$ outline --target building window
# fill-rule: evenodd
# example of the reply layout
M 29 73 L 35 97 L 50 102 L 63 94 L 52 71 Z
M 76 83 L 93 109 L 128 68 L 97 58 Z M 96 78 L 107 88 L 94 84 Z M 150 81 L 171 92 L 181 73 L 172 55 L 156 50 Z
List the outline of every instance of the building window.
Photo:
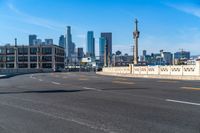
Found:
M 26 56 L 19 56 L 18 59 L 19 62 L 28 62 L 28 57 Z
M 43 62 L 51 62 L 52 60 L 52 56 L 43 56 L 42 59 Z
M 42 48 L 42 54 L 47 55 L 48 54 L 52 54 L 52 48 Z
M 37 53 L 37 48 L 30 48 L 30 54 L 32 55 L 36 55 Z
M 4 68 L 4 64 L 0 64 L 0 68 Z
M 44 68 L 52 68 L 52 64 L 50 63 L 43 63 L 42 66 Z
M 6 64 L 6 68 L 14 68 L 14 64 Z
M 56 48 L 55 50 L 55 54 L 60 56 L 64 56 L 64 51 L 65 50 Z
M 26 63 L 22 64 L 18 64 L 18 67 L 21 68 L 28 68 L 28 64 Z
M 37 68 L 37 64 L 35 63 L 31 63 L 30 66 L 30 68 Z
M 4 60 L 4 56 L 0 56 L 0 62 L 3 62 Z
M 30 58 L 30 62 L 37 62 L 37 56 L 31 56 Z
M 64 62 L 64 57 L 55 57 L 55 61 L 58 62 Z
M 14 48 L 7 48 L 6 50 L 6 54 L 14 54 Z
M 5 48 L 0 48 L 0 54 L 5 54 Z
M 28 48 L 27 48 L 21 47 L 23 48 L 18 48 L 18 54 L 21 55 L 27 55 L 28 53 Z
M 15 58 L 14 56 L 7 56 L 6 59 L 7 62 L 14 62 Z

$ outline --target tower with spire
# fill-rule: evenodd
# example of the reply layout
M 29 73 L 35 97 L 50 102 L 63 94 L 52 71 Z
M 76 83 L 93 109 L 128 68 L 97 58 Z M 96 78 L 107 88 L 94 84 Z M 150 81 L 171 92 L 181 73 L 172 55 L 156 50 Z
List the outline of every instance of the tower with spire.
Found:
M 138 40 L 140 33 L 138 29 L 138 21 L 139 20 L 135 19 L 135 31 L 133 32 L 134 42 L 135 42 L 134 47 L 134 51 L 133 49 L 134 55 L 133 53 L 134 57 L 134 63 L 133 61 L 134 65 L 137 65 L 138 63 Z

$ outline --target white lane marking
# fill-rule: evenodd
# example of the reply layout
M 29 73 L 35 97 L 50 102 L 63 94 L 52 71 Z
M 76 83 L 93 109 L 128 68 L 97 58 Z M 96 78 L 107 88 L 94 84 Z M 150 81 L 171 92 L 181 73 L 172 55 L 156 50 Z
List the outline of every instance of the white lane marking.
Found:
M 167 102 L 173 102 L 177 103 L 186 104 L 198 106 L 200 106 L 200 103 L 196 103 L 184 101 L 174 100 L 170 99 L 166 99 Z
M 37 79 L 41 82 L 44 80 L 41 79 Z
M 34 109 L 24 107 L 17 105 L 10 104 L 6 103 L 0 102 L 0 104 L 6 106 L 22 110 L 27 111 L 34 113 L 40 114 L 43 115 L 57 119 L 61 119 L 62 120 L 71 122 L 84 126 L 88 127 L 92 129 L 99 130 L 103 131 L 107 133 L 118 133 L 116 132 L 104 127 L 105 126 L 99 125 L 95 125 L 88 122 L 84 122 L 83 120 L 80 120 L 72 118 L 67 118 L 53 114 L 49 113 Z
M 60 85 L 62 83 L 55 82 L 51 82 L 51 83 L 56 85 Z
M 33 77 L 33 73 L 30 77 L 31 79 L 35 79 L 37 78 Z
M 30 78 L 33 78 L 33 74 L 32 75 L 31 73 Z
M 103 91 L 101 89 L 91 88 L 87 87 L 83 87 L 83 89 L 90 90 L 99 91 Z

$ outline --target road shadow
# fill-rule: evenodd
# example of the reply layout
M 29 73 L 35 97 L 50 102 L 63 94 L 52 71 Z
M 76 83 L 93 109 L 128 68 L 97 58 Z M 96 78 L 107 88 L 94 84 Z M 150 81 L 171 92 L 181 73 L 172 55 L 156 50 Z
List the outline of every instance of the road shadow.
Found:
M 37 91 L 22 91 L 8 92 L 0 92 L 0 95 L 7 94 L 28 94 L 37 93 L 41 94 L 56 93 L 72 93 L 84 91 L 86 90 L 39 90 Z

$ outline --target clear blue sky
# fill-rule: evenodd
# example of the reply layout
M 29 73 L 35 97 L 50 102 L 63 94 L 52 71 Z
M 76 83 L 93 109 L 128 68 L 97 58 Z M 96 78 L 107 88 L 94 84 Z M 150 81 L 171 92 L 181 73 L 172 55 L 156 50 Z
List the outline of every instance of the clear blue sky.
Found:
M 6 43 L 13 43 L 16 36 L 19 44 L 28 44 L 28 34 L 37 34 L 39 38 L 43 39 L 46 38 L 53 38 L 55 43 L 58 44 L 58 37 L 62 34 L 64 34 L 65 26 L 69 25 L 72 26 L 73 41 L 75 42 L 78 47 L 86 47 L 86 34 L 88 30 L 92 30 L 95 32 L 96 44 L 96 51 L 98 51 L 98 40 L 101 32 L 113 32 L 113 52 L 118 49 L 125 53 L 130 53 L 132 52 L 131 48 L 133 44 L 132 34 L 134 26 L 134 18 L 138 18 L 139 22 L 139 28 L 141 35 L 139 42 L 139 51 L 146 49 L 148 53 L 157 52 L 161 49 L 168 51 L 174 52 L 180 49 L 191 51 L 193 55 L 200 54 L 200 0 L 0 0 L 0 44 L 2 45 Z

